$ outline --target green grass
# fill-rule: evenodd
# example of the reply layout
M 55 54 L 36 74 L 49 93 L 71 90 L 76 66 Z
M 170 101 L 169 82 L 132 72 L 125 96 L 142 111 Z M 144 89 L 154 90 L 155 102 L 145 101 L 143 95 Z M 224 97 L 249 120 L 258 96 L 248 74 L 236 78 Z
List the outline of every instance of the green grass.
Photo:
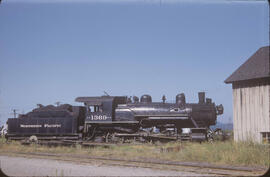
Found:
M 228 141 L 226 142 L 216 142 L 212 144 L 208 143 L 204 143 L 200 144 L 196 143 L 187 143 L 184 147 L 183 145 L 183 150 L 173 153 L 168 153 L 168 158 L 176 160 L 180 159 L 184 161 L 193 161 L 208 162 L 216 164 L 240 165 L 255 166 L 262 166 L 269 167 L 269 148 L 268 146 L 251 143 L 236 143 L 232 141 Z
M 27 146 L 22 145 L 18 142 L 6 143 L 5 139 L 0 139 L 0 152 L 35 152 L 58 153 L 63 153 L 85 155 L 92 156 L 109 157 L 127 159 L 153 159 L 173 161 L 205 162 L 213 164 L 227 165 L 256 166 L 269 167 L 270 165 L 269 145 L 265 145 L 248 142 L 242 142 L 236 143 L 231 140 L 222 142 L 220 140 L 213 143 L 201 143 L 183 142 L 185 143 L 175 142 L 158 145 L 150 144 L 135 145 L 127 144 L 119 146 L 113 146 L 110 148 L 97 147 L 93 148 L 83 148 L 79 145 L 72 147 L 62 147 L 64 146 L 52 147 L 42 146 L 34 144 Z

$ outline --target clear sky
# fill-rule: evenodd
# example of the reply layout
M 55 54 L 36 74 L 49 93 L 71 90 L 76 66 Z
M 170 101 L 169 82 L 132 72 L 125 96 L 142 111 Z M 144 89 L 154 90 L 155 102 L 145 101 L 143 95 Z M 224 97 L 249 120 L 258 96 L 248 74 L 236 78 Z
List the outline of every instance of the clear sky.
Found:
M 140 96 L 146 93 L 152 95 L 153 101 L 160 101 L 164 93 L 169 101 L 175 100 L 175 95 L 181 92 L 185 92 L 187 102 L 198 102 L 197 92 L 206 90 L 206 96 L 212 98 L 214 102 L 224 105 L 225 110 L 224 115 L 219 117 L 219 121 L 225 122 L 232 118 L 232 91 L 231 86 L 224 83 L 225 79 L 254 53 L 258 49 L 263 46 L 269 45 L 269 11 L 267 1 L 252 2 L 242 1 L 225 1 L 213 3 L 213 1 L 168 1 L 141 1 L 131 0 L 127 2 L 104 0 L 100 2 L 83 0 L 77 2 L 70 0 L 67 4 L 60 0 L 53 1 L 9 0 L 3 0 L 0 6 L 0 124 L 6 121 L 8 117 L 12 117 L 12 109 L 17 109 L 19 113 L 31 111 L 39 103 L 44 105 L 53 104 L 57 101 L 78 105 L 74 100 L 77 96 L 100 96 L 105 91 L 112 95 Z

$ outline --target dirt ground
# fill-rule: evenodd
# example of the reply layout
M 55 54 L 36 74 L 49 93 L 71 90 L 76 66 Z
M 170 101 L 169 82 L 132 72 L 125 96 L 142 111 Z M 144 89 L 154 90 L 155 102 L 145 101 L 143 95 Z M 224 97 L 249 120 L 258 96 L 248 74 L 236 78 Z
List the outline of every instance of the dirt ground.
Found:
M 0 158 L 1 164 L 1 168 L 4 173 L 10 176 L 200 176 L 205 174 L 190 172 L 167 170 L 154 169 L 150 168 L 134 167 L 112 166 L 103 164 L 98 162 L 88 163 L 78 163 L 69 161 L 65 161 L 50 159 L 29 158 L 23 157 L 17 157 L 5 156 L 1 155 Z

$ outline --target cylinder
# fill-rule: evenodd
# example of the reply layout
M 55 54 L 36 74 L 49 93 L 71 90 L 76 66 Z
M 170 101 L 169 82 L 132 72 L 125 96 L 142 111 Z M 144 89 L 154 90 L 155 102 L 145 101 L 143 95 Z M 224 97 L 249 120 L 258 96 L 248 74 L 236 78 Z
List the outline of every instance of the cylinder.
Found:
M 205 102 L 205 92 L 199 92 L 198 94 L 199 100 L 199 104 L 204 104 Z

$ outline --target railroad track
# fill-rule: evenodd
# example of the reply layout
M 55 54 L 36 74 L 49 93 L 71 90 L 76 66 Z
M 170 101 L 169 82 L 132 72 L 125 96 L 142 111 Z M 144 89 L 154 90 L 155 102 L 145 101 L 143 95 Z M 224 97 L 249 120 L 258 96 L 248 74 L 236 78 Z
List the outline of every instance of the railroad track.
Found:
M 121 144 L 122 143 L 115 144 L 117 143 L 99 143 L 93 142 L 77 141 L 71 140 L 57 141 L 51 140 L 47 141 L 43 140 L 42 141 L 38 141 L 37 144 L 41 145 L 50 146 L 69 146 L 80 145 L 84 147 L 101 147 L 108 148 L 112 146 L 116 146 L 127 145 L 127 143 Z M 21 141 L 21 144 L 24 145 L 29 145 L 35 142 L 23 141 Z M 134 145 L 141 145 L 141 143 L 136 143 L 138 144 L 131 144 Z
M 154 159 L 129 159 L 115 158 L 92 156 L 65 154 L 41 153 L 36 153 L 30 152 L 26 153 L 20 152 L 1 152 L 0 154 L 14 156 L 21 156 L 31 158 L 44 158 L 81 163 L 89 163 L 98 162 L 99 164 L 108 165 L 124 166 L 135 167 L 139 167 L 159 169 L 163 169 L 179 171 L 194 172 L 203 174 L 229 176 L 255 176 L 264 174 L 267 170 L 263 168 L 245 167 L 238 167 L 226 165 L 214 165 L 206 163 L 192 162 L 186 162 L 166 161 Z

